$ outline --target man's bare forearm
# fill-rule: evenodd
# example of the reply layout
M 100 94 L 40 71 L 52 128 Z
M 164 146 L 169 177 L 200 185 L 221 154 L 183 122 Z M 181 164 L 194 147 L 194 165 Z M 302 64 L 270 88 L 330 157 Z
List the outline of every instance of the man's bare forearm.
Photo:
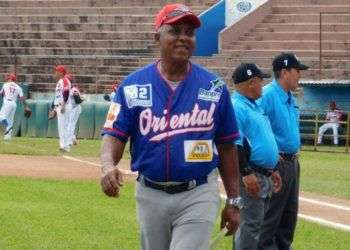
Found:
M 101 167 L 102 175 L 106 174 L 107 173 L 111 170 L 116 168 L 116 166 L 119 162 L 122 157 L 125 146 L 125 143 L 116 138 L 112 136 L 106 135 L 104 135 L 102 139 L 101 154 Z
M 227 197 L 237 197 L 239 193 L 238 190 L 239 185 L 238 172 L 238 163 L 237 150 L 235 146 L 234 145 L 226 144 L 218 144 L 217 147 L 219 155 L 220 162 L 219 167 L 219 171 L 226 191 Z

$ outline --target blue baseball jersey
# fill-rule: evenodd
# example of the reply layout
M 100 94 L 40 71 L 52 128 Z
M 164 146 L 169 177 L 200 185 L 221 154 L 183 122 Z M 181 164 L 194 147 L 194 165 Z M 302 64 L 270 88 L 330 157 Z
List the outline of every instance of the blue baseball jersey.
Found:
M 300 140 L 299 123 L 299 108 L 296 103 L 296 101 L 290 91 L 285 91 L 275 79 L 263 88 L 263 93 L 262 97 L 258 100 L 261 106 L 269 118 L 274 135 L 280 152 L 293 154 L 298 152 L 301 144 Z
M 240 137 L 236 142 L 237 145 L 243 146 L 243 138 L 246 138 L 251 148 L 249 163 L 254 166 L 271 169 L 275 168 L 279 159 L 278 148 L 271 127 L 268 117 L 256 102 L 247 98 L 236 91 L 232 96 L 232 101 L 237 120 Z
M 228 90 L 224 82 L 214 75 L 198 65 L 192 64 L 184 80 L 183 79 L 174 91 L 163 78 L 157 68 L 157 63 L 152 63 L 128 76 L 119 87 L 110 107 L 102 134 L 114 136 L 125 142 L 130 138 L 131 170 L 136 171 L 154 181 L 165 182 L 171 181 L 182 182 L 205 177 L 219 164 L 218 153 L 215 144 L 227 143 L 234 144 L 235 139 L 239 136 L 234 113 Z

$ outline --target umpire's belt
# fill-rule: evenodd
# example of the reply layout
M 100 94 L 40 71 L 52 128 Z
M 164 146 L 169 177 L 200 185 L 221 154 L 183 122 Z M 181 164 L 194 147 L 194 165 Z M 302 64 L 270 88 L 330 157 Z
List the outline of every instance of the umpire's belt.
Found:
M 147 187 L 166 192 L 166 193 L 170 194 L 174 194 L 179 193 L 190 190 L 194 188 L 203 184 L 207 183 L 207 176 L 205 177 L 177 184 L 161 184 L 157 182 L 157 183 L 150 180 L 146 177 L 141 175 L 137 179 L 138 181 L 142 181 L 145 185 Z
M 270 177 L 274 171 L 274 169 L 269 169 L 260 167 L 253 164 L 249 164 L 250 168 L 251 167 L 253 171 L 261 174 L 267 177 Z
M 283 160 L 290 161 L 295 161 L 293 160 L 297 159 L 297 154 L 286 153 L 280 152 L 279 154 Z

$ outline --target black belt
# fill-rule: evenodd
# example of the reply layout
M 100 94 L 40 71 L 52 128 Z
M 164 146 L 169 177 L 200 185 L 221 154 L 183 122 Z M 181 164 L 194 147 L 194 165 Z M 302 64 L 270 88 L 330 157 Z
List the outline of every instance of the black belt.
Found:
M 283 160 L 291 161 L 295 161 L 293 160 L 297 159 L 297 154 L 283 153 L 280 152 L 279 154 Z
M 160 184 L 156 183 L 149 180 L 145 177 L 141 177 L 146 187 L 149 187 L 158 190 L 163 191 L 169 194 L 174 194 L 179 193 L 190 190 L 194 188 L 203 184 L 207 183 L 207 176 L 205 177 L 190 181 L 179 184 L 170 184 L 172 185 Z M 140 175 L 136 180 L 140 181 Z
M 263 175 L 267 177 L 270 177 L 274 171 L 274 169 L 268 169 L 255 166 L 252 166 L 250 163 L 249 165 L 251 166 L 252 170 Z

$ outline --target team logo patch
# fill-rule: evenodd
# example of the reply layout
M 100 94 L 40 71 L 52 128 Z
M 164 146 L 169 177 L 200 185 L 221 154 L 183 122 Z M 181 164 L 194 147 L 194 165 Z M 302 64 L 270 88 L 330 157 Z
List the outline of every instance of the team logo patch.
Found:
M 249 12 L 252 8 L 252 3 L 249 1 L 240 1 L 242 2 L 238 2 L 238 4 L 236 6 L 238 11 L 241 12 L 246 13 L 244 12 Z
M 119 103 L 113 103 L 110 105 L 109 112 L 108 110 L 106 121 L 104 125 L 105 128 L 113 128 L 113 125 L 115 121 L 116 121 L 118 116 L 120 112 L 121 106 Z
M 199 90 L 198 95 L 198 99 L 204 100 L 207 101 L 218 102 L 220 99 L 222 92 L 223 86 L 226 84 L 220 79 L 215 79 L 210 82 L 212 85 L 210 89 L 208 90 L 201 88 Z
M 152 105 L 152 89 L 151 84 L 139 85 L 134 85 L 126 86 L 123 88 L 124 92 L 124 94 L 128 108 L 131 108 L 136 106 L 147 107 L 151 107 Z
M 212 161 L 213 155 L 213 153 L 212 140 L 185 140 L 184 142 L 185 156 L 185 161 L 188 162 L 208 162 Z

